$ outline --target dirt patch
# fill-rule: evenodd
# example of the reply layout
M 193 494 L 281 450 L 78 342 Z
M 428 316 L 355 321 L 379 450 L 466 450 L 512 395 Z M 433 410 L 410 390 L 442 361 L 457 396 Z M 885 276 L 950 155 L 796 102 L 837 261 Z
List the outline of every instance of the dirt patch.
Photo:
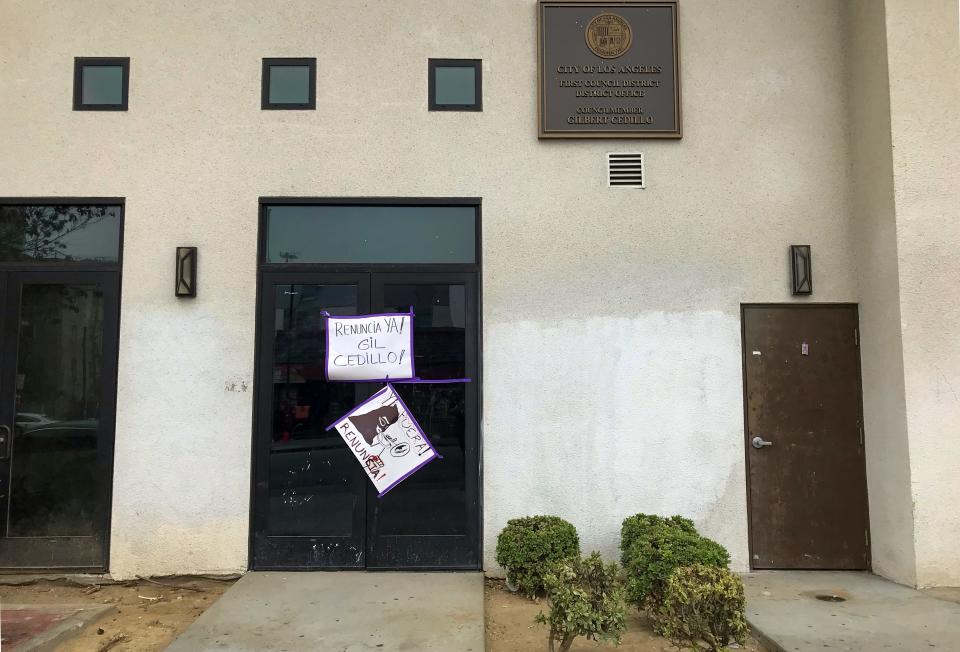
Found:
M 173 578 L 160 580 L 164 586 L 143 580 L 119 584 L 80 586 L 62 581 L 43 581 L 21 586 L 0 586 L 0 602 L 30 605 L 71 604 L 112 605 L 114 610 L 89 625 L 75 637 L 57 649 L 62 652 L 160 652 L 228 589 L 233 582 L 198 578 Z
M 547 628 L 534 622 L 535 615 L 547 608 L 544 600 L 538 603 L 528 600 L 506 590 L 502 580 L 487 579 L 485 586 L 485 608 L 486 652 L 547 652 Z M 677 652 L 677 648 L 661 637 L 654 635 L 645 617 L 639 614 L 636 609 L 631 608 L 628 613 L 627 630 L 619 647 L 593 642 L 578 636 L 570 652 L 585 652 L 605 649 L 611 652 Z M 765 648 L 752 637 L 743 649 L 752 652 L 765 652 Z

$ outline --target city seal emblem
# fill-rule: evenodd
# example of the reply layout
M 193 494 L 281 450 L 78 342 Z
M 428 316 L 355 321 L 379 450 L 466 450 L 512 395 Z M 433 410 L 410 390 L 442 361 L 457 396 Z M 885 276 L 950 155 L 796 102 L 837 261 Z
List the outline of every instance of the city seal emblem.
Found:
M 632 30 L 627 20 L 617 14 L 609 13 L 603 13 L 594 17 L 588 24 L 585 31 L 586 42 L 590 50 L 599 57 L 607 59 L 617 58 L 625 54 L 632 44 Z

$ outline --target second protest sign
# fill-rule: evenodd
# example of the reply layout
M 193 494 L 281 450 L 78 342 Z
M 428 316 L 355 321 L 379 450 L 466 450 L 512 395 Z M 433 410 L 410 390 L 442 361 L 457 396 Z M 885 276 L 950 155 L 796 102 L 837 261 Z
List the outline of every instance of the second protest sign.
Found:
M 388 384 L 369 399 L 354 408 L 328 428 L 336 430 L 364 468 L 368 476 L 381 496 L 416 471 L 439 455 L 392 385 Z

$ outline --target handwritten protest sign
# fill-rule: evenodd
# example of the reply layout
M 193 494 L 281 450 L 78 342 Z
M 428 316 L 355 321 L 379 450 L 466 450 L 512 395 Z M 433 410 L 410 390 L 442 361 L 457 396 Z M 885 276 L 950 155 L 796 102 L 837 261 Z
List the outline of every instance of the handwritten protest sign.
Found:
M 392 385 L 389 384 L 326 429 L 336 429 L 363 467 L 381 496 L 439 455 L 430 442 Z
M 325 367 L 328 380 L 337 381 L 377 381 L 414 379 L 413 338 L 413 312 L 407 313 L 392 313 L 358 316 L 329 316 L 327 320 L 327 334 Z

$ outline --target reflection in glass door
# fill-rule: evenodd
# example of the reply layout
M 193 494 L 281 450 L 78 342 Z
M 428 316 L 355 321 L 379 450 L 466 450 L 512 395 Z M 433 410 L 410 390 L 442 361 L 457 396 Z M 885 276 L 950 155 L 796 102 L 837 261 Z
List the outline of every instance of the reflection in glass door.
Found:
M 3 321 L 0 327 L 3 342 L 0 357 L 0 501 L 0 567 L 70 568 L 103 568 L 106 562 L 115 391 L 118 300 L 117 274 L 106 272 L 55 272 L 25 271 L 4 273 Z

